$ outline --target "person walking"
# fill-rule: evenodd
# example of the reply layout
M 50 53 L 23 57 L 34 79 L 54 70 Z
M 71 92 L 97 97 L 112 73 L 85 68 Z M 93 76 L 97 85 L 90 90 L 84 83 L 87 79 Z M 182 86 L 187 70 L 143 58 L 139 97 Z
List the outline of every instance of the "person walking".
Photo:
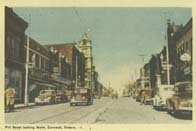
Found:
M 15 89 L 11 86 L 10 85 L 6 88 L 5 93 L 6 105 L 5 110 L 6 108 L 6 112 L 8 112 L 13 111 L 14 107 L 14 103 Z

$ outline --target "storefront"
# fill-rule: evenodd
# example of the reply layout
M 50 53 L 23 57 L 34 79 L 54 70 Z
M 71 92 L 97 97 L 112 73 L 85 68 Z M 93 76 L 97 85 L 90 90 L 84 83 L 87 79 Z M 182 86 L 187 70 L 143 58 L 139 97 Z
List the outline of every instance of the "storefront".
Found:
M 22 99 L 22 71 L 15 69 L 6 67 L 5 70 L 5 87 L 9 86 L 8 85 L 12 86 L 15 90 L 16 92 L 15 96 L 15 100 L 21 101 Z

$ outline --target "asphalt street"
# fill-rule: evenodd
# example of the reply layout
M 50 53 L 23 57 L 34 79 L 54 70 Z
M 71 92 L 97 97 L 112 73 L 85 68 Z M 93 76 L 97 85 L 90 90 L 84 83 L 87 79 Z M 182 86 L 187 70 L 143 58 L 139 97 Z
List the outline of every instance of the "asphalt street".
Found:
M 187 124 L 192 122 L 191 117 L 182 117 L 180 118 L 169 114 L 165 111 L 160 111 L 154 110 L 151 105 L 141 105 L 133 99 L 128 97 L 125 97 L 117 99 L 113 99 L 109 97 L 103 97 L 100 99 L 95 99 L 93 105 L 87 106 L 70 106 L 69 103 L 64 103 L 51 105 L 35 106 L 30 107 L 26 108 L 17 109 L 13 112 L 9 113 L 5 113 L 5 123 L 8 124 L 81 124 L 134 124 L 138 123 L 145 124 L 157 124 L 155 123 L 164 124 L 169 124 L 167 123 L 176 124 L 180 123 Z

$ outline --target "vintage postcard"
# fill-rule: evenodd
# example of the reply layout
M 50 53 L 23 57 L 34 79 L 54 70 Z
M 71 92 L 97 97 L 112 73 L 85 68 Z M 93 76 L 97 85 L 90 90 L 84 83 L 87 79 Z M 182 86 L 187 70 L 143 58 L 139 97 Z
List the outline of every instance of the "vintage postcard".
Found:
M 194 81 L 194 37 L 194 2 L 190 0 L 180 2 L 176 0 L 170 1 L 155 2 L 151 1 L 137 1 L 133 0 L 132 2 L 122 1 L 115 2 L 109 1 L 102 2 L 60 1 L 43 1 L 33 0 L 29 2 L 16 0 L 12 1 L 4 0 L 1 5 L 1 17 L 3 21 L 1 25 L 2 56 L 2 89 L 1 116 L 2 114 L 1 128 L 5 130 L 145 130 L 143 129 L 155 130 L 159 129 L 164 130 L 194 130 L 194 112 L 195 94 L 193 89 Z

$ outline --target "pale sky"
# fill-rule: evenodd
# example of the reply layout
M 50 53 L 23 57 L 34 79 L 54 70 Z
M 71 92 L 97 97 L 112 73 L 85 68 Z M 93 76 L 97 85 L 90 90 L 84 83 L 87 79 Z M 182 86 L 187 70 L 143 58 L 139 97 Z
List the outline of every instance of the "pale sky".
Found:
M 145 63 L 149 61 L 152 54 L 159 53 L 166 43 L 164 40 L 164 33 L 166 30 L 166 18 L 170 18 L 175 24 L 186 24 L 192 16 L 191 8 L 151 8 L 115 7 L 102 7 L 74 8 L 70 7 L 54 8 L 21 8 L 14 8 L 15 12 L 30 24 L 26 33 L 41 44 L 59 43 L 78 42 L 81 38 L 84 32 L 86 32 L 92 41 L 93 51 L 93 61 L 99 74 L 99 80 L 107 87 L 110 81 L 112 88 L 114 88 L 119 91 L 127 81 L 135 80 L 139 74 L 139 69 L 143 65 L 141 57 L 138 55 L 145 54 Z

